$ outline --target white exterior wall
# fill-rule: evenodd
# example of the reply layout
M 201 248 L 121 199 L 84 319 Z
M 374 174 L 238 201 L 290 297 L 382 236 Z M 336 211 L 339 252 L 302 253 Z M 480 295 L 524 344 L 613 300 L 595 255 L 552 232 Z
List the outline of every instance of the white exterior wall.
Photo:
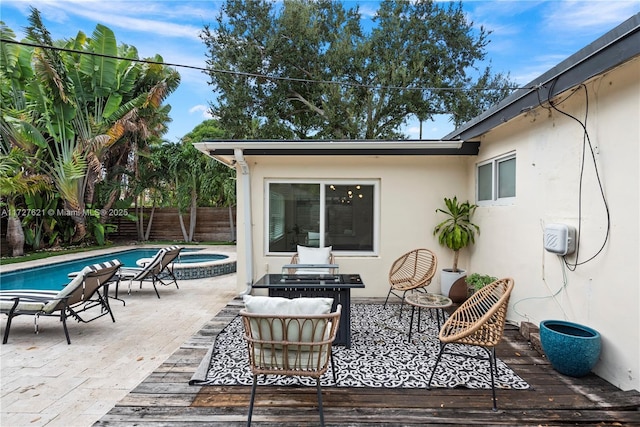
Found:
M 352 296 L 386 296 L 389 290 L 388 273 L 393 261 L 404 253 L 416 248 L 425 247 L 433 250 L 438 255 L 439 267 L 451 267 L 453 256 L 449 250 L 439 246 L 436 237 L 432 235 L 434 226 L 445 218 L 442 214 L 436 214 L 436 208 L 444 207 L 443 198 L 457 196 L 466 200 L 467 166 L 467 157 L 451 156 L 332 156 L 246 156 L 251 172 L 253 231 L 253 282 L 266 273 L 280 273 L 282 265 L 289 263 L 291 255 L 266 255 L 265 238 L 266 198 L 264 193 L 266 179 L 374 179 L 380 181 L 380 205 L 379 250 L 375 256 L 347 256 L 336 253 L 336 261 L 340 266 L 340 273 L 360 273 L 366 288 L 352 291 Z M 244 239 L 243 196 L 238 170 L 238 289 L 243 291 L 247 282 L 244 265 L 246 261 L 243 246 Z M 429 289 L 433 292 L 439 292 L 439 275 L 436 276 Z M 466 254 L 462 254 L 459 264 L 464 267 L 468 261 Z
M 601 359 L 593 372 L 624 390 L 640 388 L 640 298 L 638 277 L 640 272 L 640 199 L 639 180 L 640 154 L 640 61 L 636 59 L 588 83 L 589 103 L 587 126 L 610 212 L 611 224 L 609 239 L 601 252 L 592 260 L 570 272 L 558 256 L 543 250 L 543 226 L 548 223 L 563 223 L 578 227 L 580 171 L 583 146 L 583 131 L 578 123 L 555 111 L 539 108 L 508 122 L 483 136 L 478 158 L 469 161 L 468 193 L 475 192 L 475 163 L 516 149 L 516 201 L 513 206 L 479 207 L 474 218 L 482 233 L 472 251 L 470 263 L 471 271 L 514 277 L 515 285 L 510 304 L 509 319 L 516 322 L 529 321 L 536 324 L 545 319 L 563 319 L 587 325 L 599 331 L 603 340 Z M 598 252 L 606 237 L 607 221 L 590 151 L 587 144 L 582 189 L 582 223 L 578 262 L 586 261 Z M 562 94 L 558 108 L 585 122 L 585 92 L 581 89 L 572 95 Z M 576 263 L 575 254 L 566 257 L 569 263 Z

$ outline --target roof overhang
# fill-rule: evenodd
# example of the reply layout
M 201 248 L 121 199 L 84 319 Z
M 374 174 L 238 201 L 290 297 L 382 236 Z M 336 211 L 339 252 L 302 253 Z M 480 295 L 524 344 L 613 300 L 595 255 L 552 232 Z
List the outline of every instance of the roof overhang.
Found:
M 228 165 L 233 164 L 236 150 L 240 150 L 245 156 L 369 156 L 410 155 L 414 156 L 437 155 L 462 155 L 466 156 L 477 155 L 479 150 L 479 142 L 472 142 L 457 140 L 395 140 L 391 141 L 379 140 L 217 140 L 213 141 L 204 141 L 193 144 L 197 149 L 210 156 Z
M 492 108 L 456 129 L 443 138 L 475 139 L 498 126 L 522 114 L 539 107 L 541 102 L 553 97 L 586 81 L 626 62 L 640 54 L 640 13 L 638 13 L 534 80 L 527 84 L 525 89 L 520 89 L 509 96 Z

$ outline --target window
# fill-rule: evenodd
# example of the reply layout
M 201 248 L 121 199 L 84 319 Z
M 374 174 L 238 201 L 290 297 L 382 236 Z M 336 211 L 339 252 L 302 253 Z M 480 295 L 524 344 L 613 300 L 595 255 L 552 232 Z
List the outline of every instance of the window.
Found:
M 297 245 L 316 247 L 333 246 L 333 251 L 364 252 L 374 253 L 376 238 L 375 234 L 378 212 L 378 183 L 374 181 L 338 181 L 332 180 L 312 182 L 286 182 L 270 181 L 266 183 L 266 191 L 269 196 L 267 200 L 267 249 L 268 253 L 281 252 L 295 252 Z
M 514 152 L 505 156 L 500 157 L 478 164 L 477 169 L 477 204 L 481 205 L 511 204 L 514 203 L 516 192 L 516 157 Z

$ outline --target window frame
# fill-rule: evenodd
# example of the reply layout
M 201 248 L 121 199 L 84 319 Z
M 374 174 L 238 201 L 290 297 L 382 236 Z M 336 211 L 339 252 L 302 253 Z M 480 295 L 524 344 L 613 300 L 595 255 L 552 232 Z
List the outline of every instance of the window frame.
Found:
M 263 250 L 265 255 L 278 256 L 283 256 L 292 255 L 296 252 L 274 252 L 269 250 L 269 236 L 270 225 L 269 221 L 271 184 L 316 184 L 320 186 L 320 235 L 324 236 L 326 220 L 326 187 L 332 184 L 337 185 L 364 185 L 373 187 L 373 217 L 372 222 L 373 244 L 373 250 L 369 251 L 361 250 L 334 250 L 333 252 L 338 253 L 342 256 L 360 256 L 373 257 L 379 255 L 380 230 L 380 214 L 381 210 L 380 203 L 380 180 L 368 178 L 362 179 L 331 179 L 327 178 L 311 179 L 287 179 L 281 178 L 275 179 L 271 178 L 264 181 L 264 194 L 270 197 L 264 197 L 264 229 Z
M 499 197 L 499 164 L 507 161 L 514 160 L 516 163 L 516 170 L 513 177 L 514 188 L 517 188 L 517 163 L 516 152 L 514 151 L 480 162 L 476 163 L 476 180 L 475 184 L 476 190 L 476 204 L 479 206 L 502 206 L 515 204 L 517 195 L 517 191 L 515 196 L 503 197 Z M 480 200 L 480 168 L 487 165 L 491 165 L 491 199 L 487 200 Z

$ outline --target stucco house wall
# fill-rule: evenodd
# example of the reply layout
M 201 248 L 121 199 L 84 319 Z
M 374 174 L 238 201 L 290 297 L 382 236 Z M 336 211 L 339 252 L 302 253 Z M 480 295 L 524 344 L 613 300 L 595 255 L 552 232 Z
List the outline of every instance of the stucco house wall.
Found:
M 380 181 L 380 220 L 378 230 L 380 239 L 377 253 L 370 255 L 346 255 L 336 252 L 336 261 L 340 266 L 340 272 L 361 274 L 366 289 L 354 290 L 353 296 L 386 296 L 389 290 L 388 277 L 389 269 L 394 260 L 402 254 L 415 248 L 426 247 L 436 252 L 440 266 L 450 267 L 453 257 L 449 250 L 439 246 L 436 237 L 432 235 L 433 227 L 445 217 L 435 213 L 436 208 L 444 207 L 443 198 L 456 196 L 466 199 L 468 164 L 467 157 L 460 156 L 247 156 L 251 178 L 251 191 L 253 243 L 253 282 L 266 273 L 279 273 L 283 265 L 289 263 L 292 254 L 267 255 L 265 236 L 265 181 L 272 178 L 296 180 L 301 179 L 372 179 Z M 245 228 L 242 215 L 238 215 L 238 242 L 245 242 Z M 247 281 L 246 272 L 239 267 L 238 272 L 239 289 L 243 290 Z M 437 275 L 429 290 L 439 292 L 439 278 Z M 237 256 L 239 265 L 247 260 L 240 249 Z M 463 254 L 460 261 L 461 266 L 467 264 L 467 257 Z M 238 202 L 244 201 L 244 194 L 238 193 Z M 244 206 L 239 203 L 238 212 L 244 211 Z
M 482 135 L 479 156 L 469 162 L 467 189 L 471 195 L 475 188 L 475 163 L 516 150 L 517 197 L 514 205 L 477 208 L 474 219 L 481 229 L 481 235 L 470 253 L 470 270 L 514 277 L 516 285 L 511 299 L 508 317 L 513 322 L 529 321 L 536 324 L 545 319 L 563 319 L 587 325 L 599 331 L 603 339 L 602 362 L 593 371 L 623 390 L 640 388 L 640 295 L 638 281 L 640 258 L 640 193 L 639 189 L 640 143 L 640 59 L 637 58 L 586 83 L 588 102 L 587 128 L 610 216 L 610 233 L 606 243 L 608 220 L 588 143 L 580 124 L 552 109 L 538 107 Z M 560 257 L 543 249 L 543 228 L 547 223 L 562 223 L 581 228 L 577 268 L 568 268 Z M 587 107 L 584 88 L 578 88 L 572 96 L 569 91 L 556 97 L 557 108 L 584 121 Z M 577 263 L 574 254 L 566 257 L 569 265 Z M 580 212 L 580 185 L 582 185 L 582 208 Z M 584 168 L 581 172 L 584 148 Z

